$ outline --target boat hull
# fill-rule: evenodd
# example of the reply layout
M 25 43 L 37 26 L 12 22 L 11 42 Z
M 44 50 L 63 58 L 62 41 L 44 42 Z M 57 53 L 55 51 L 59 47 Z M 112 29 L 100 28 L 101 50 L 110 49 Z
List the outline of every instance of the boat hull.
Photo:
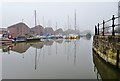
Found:
M 0 40 L 0 43 L 4 45 L 7 45 L 12 44 L 12 40 Z

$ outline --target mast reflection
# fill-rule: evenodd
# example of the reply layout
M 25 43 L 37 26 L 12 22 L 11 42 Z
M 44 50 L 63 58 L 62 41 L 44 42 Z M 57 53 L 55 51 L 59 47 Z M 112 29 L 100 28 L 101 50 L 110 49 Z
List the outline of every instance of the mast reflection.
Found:
M 74 65 L 76 65 L 76 45 L 77 47 L 76 41 L 74 41 Z
M 64 42 L 65 47 L 65 51 L 64 51 L 67 56 L 67 59 L 68 61 L 73 60 L 73 65 L 76 66 L 76 62 L 77 58 L 76 60 L 77 56 L 77 51 L 76 53 L 77 49 L 77 44 L 78 44 L 77 40 L 67 40 L 69 39 L 65 40 L 61 39 L 59 40 L 44 40 L 43 42 L 37 41 L 39 42 L 23 42 L 14 44 L 13 43 L 11 47 L 11 45 L 5 46 L 1 49 L 3 49 L 3 52 L 8 52 L 9 55 L 11 50 L 12 51 L 19 53 L 17 54 L 21 54 L 23 59 L 25 59 L 25 55 L 27 51 L 27 50 L 32 48 L 34 51 L 34 60 L 35 58 L 34 63 L 34 69 L 37 70 L 38 66 L 39 62 L 40 63 L 39 59 L 40 61 L 40 57 L 42 54 L 45 59 L 45 55 L 46 53 L 44 52 L 49 52 L 46 54 L 50 55 L 52 54 L 51 52 L 53 51 L 51 46 L 52 46 L 55 41 L 55 50 L 54 50 L 57 56 L 58 52 L 59 48 L 60 50 L 59 45 L 59 44 L 63 44 Z M 9 50 L 8 48 L 9 46 Z
M 43 42 L 37 43 L 33 45 L 32 45 L 35 49 L 35 70 L 37 70 L 40 58 L 41 54 L 41 51 L 45 44 L 45 46 L 51 46 L 52 45 L 54 41 L 50 40 L 46 40 Z M 44 50 L 43 48 L 43 52 L 44 54 Z M 34 45 L 35 45 L 35 46 L 34 47 Z M 50 48 L 49 47 L 49 49 L 50 49 Z M 50 52 L 50 51 L 49 50 L 49 52 Z
M 74 40 L 73 39 L 72 40 L 68 39 L 65 41 L 68 44 L 65 46 L 65 53 L 67 53 L 67 59 L 69 61 L 71 55 L 71 52 L 73 54 L 73 62 L 74 62 L 74 66 L 76 66 L 76 60 L 78 60 L 76 59 L 77 58 L 77 49 L 78 49 L 77 44 L 79 43 L 77 42 L 78 40 L 77 39 L 74 39 Z M 71 47 L 71 44 L 73 47 Z M 73 45 L 72 44 L 73 44 Z M 72 50 L 73 50 L 73 51 Z

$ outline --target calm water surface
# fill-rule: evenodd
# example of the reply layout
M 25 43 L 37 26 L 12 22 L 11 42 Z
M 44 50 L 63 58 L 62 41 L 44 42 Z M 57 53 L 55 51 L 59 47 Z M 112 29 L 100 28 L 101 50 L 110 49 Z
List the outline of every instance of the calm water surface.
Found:
M 102 74 L 101 76 L 100 73 L 98 78 L 98 72 L 96 75 L 96 67 L 97 69 L 96 62 L 99 62 L 95 60 L 92 59 L 96 57 L 93 57 L 92 48 L 92 38 L 89 40 L 85 38 L 81 38 L 80 40 L 46 40 L 43 42 L 35 42 L 23 43 L 19 43 L 9 46 L 3 46 L 2 51 L 2 59 L 3 57 L 2 64 L 2 74 L 3 74 L 2 78 L 5 79 L 94 79 L 101 78 Z

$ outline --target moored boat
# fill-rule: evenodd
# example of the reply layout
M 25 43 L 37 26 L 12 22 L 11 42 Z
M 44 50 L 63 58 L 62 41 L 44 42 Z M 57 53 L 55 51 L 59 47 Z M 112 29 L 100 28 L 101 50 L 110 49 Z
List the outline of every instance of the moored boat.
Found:
M 72 35 L 65 36 L 65 39 L 80 39 L 80 36 L 78 35 L 74 35 L 70 34 Z
M 0 44 L 4 45 L 2 44 L 7 45 L 12 43 L 12 39 L 6 38 L 8 37 L 3 37 L 3 34 L 0 34 Z
M 3 45 L 4 44 L 5 45 L 12 44 L 12 40 L 10 39 L 2 39 L 1 41 L 0 39 L 0 43 Z

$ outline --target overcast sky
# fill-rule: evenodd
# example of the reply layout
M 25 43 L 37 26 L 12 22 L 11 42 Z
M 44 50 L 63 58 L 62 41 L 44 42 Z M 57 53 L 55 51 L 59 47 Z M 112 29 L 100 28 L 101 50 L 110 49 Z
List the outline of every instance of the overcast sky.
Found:
M 69 15 L 69 20 L 71 27 L 69 28 L 74 29 L 74 12 L 76 8 L 77 20 L 77 29 L 79 29 L 81 31 L 86 30 L 90 30 L 94 31 L 94 27 L 96 23 L 102 22 L 103 19 L 106 20 L 111 18 L 114 13 L 117 17 L 118 9 L 118 3 L 116 2 L 4 2 L 6 3 L 2 3 L 2 27 L 7 27 L 20 22 L 24 19 L 23 22 L 27 24 L 29 27 L 33 27 L 34 25 L 34 10 L 38 11 L 37 12 L 37 24 L 48 27 L 48 26 L 52 26 L 53 29 L 55 29 L 56 23 L 57 21 L 58 28 L 68 29 L 68 17 Z

